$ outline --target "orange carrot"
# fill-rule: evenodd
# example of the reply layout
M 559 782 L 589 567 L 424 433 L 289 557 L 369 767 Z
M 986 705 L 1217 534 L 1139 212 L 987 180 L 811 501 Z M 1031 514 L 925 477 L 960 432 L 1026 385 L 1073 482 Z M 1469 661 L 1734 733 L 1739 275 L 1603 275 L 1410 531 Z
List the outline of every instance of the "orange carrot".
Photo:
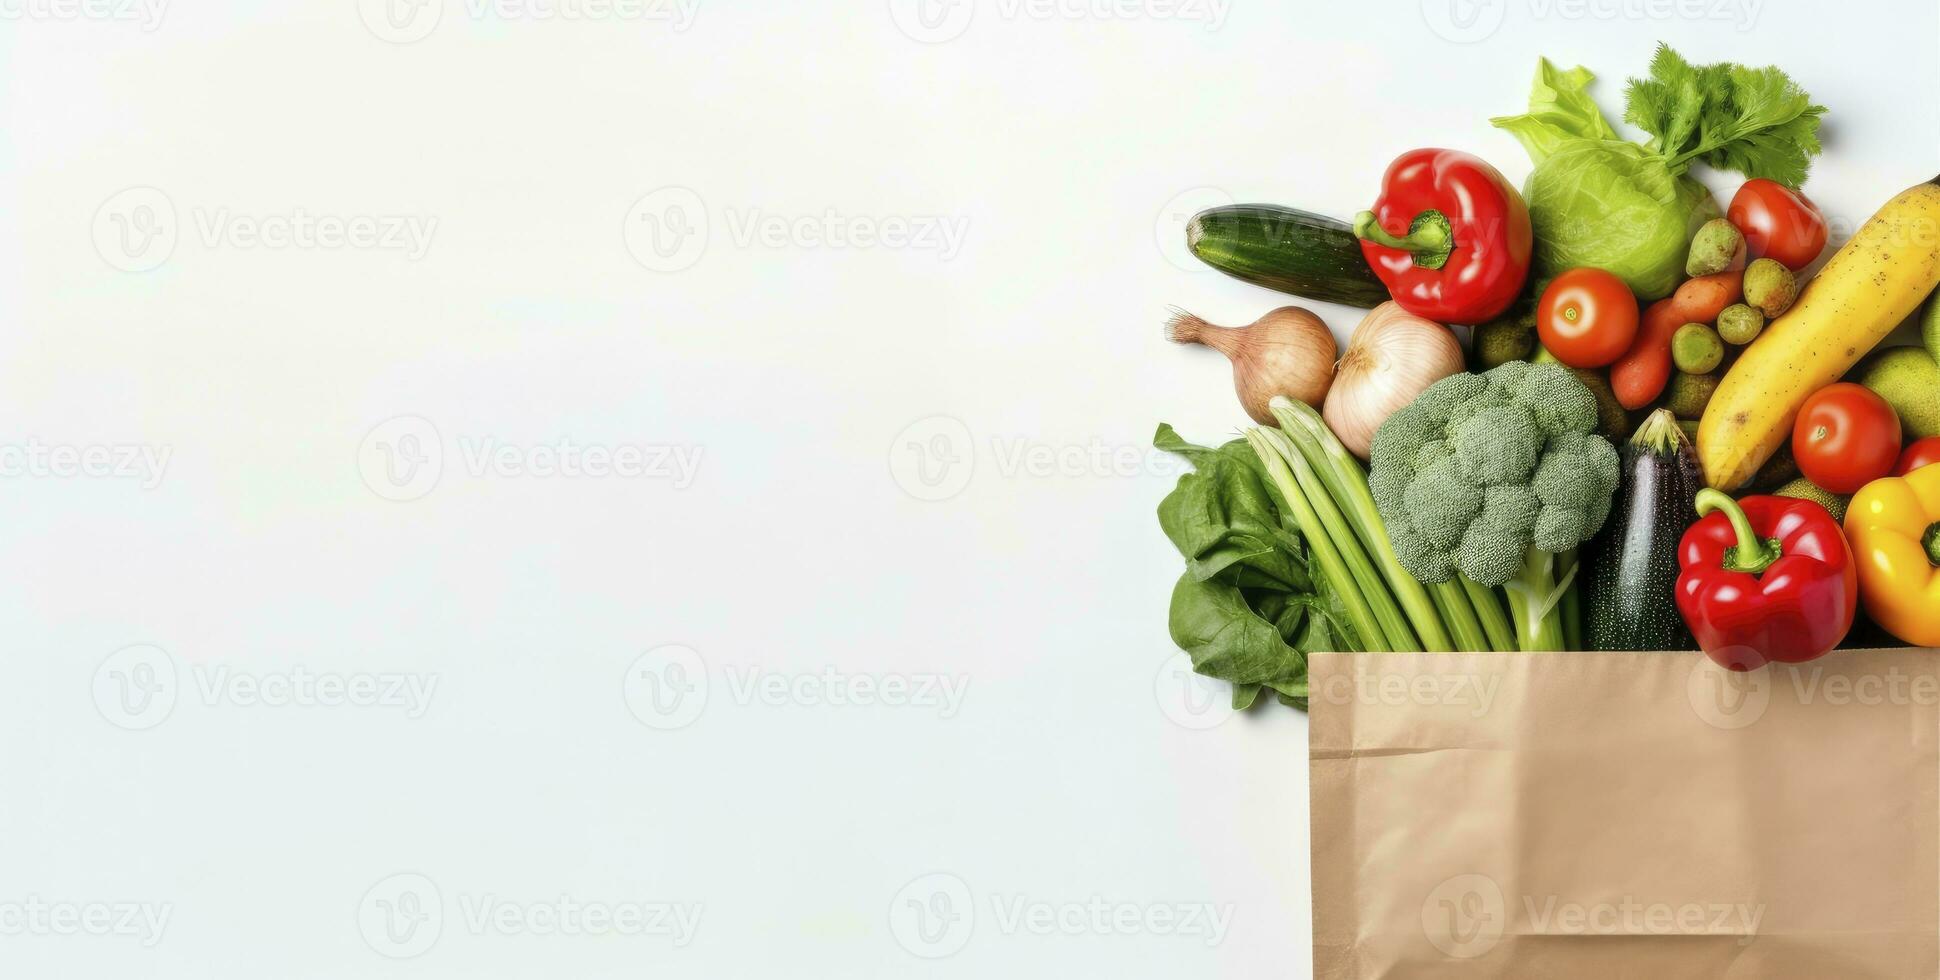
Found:
M 1741 271 L 1728 270 L 1717 274 L 1690 279 L 1678 288 L 1670 299 L 1682 318 L 1677 325 L 1689 323 L 1713 324 L 1726 307 L 1741 300 L 1743 293 L 1743 275 Z
M 1610 367 L 1610 385 L 1619 402 L 1628 410 L 1637 410 L 1650 404 L 1660 395 L 1668 381 L 1672 367 L 1671 340 L 1678 328 L 1691 321 L 1681 314 L 1677 299 L 1684 292 L 1681 288 L 1677 294 L 1651 304 L 1645 311 L 1637 336 L 1629 350 Z M 1701 281 L 1694 278 L 1687 285 Z

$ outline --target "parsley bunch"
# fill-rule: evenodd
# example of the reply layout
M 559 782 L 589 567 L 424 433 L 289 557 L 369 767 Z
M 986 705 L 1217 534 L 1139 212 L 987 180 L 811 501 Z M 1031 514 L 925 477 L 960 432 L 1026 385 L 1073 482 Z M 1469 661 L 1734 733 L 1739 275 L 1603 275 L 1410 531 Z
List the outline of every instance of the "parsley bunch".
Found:
M 1694 160 L 1715 168 L 1771 179 L 1790 187 L 1801 186 L 1809 173 L 1811 158 L 1821 152 L 1818 130 L 1825 107 L 1813 104 L 1809 95 L 1777 67 L 1754 68 L 1730 63 L 1694 66 L 1667 45 L 1660 44 L 1650 66 L 1650 77 L 1628 81 L 1625 120 L 1652 135 L 1648 148 L 1665 157 L 1673 173 L 1683 173 Z

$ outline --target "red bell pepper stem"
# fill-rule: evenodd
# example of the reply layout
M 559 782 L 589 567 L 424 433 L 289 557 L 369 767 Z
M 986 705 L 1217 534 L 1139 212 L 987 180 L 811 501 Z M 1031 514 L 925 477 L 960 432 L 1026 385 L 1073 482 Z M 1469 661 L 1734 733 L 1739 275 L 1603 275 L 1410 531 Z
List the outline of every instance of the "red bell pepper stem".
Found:
M 1355 219 L 1354 230 L 1357 237 L 1386 247 L 1410 252 L 1416 267 L 1437 270 L 1445 265 L 1454 248 L 1452 228 L 1446 216 L 1438 210 L 1428 209 L 1419 213 L 1410 224 L 1409 234 L 1405 237 L 1396 237 L 1381 227 L 1373 211 L 1361 211 Z
M 1783 550 L 1777 538 L 1760 539 L 1756 534 L 1746 514 L 1733 498 L 1715 489 L 1707 488 L 1697 493 L 1695 501 L 1696 511 L 1700 518 L 1715 512 L 1722 512 L 1731 524 L 1739 543 L 1725 552 L 1724 567 L 1728 571 L 1757 575 L 1762 573 L 1783 556 Z

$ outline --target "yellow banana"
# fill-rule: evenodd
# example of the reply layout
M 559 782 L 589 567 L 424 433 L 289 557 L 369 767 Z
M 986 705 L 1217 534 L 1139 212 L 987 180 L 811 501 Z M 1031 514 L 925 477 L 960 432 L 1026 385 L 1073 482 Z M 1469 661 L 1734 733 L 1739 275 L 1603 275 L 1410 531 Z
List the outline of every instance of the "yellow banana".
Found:
M 1697 439 L 1698 455 L 1708 484 L 1729 491 L 1743 485 L 1788 438 L 1803 403 L 1818 390 L 1836 381 L 1911 314 L 1940 281 L 1940 177 L 1900 193 L 1869 219 L 1804 288 L 1794 306 L 1768 326 L 1726 374 L 1702 416 Z

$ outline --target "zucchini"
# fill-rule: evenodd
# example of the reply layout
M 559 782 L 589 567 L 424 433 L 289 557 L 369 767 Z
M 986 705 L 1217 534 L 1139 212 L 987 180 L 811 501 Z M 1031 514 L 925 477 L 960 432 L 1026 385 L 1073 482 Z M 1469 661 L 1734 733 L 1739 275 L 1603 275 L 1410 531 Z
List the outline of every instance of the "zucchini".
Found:
M 1606 651 L 1696 650 L 1695 641 L 1676 607 L 1674 592 L 1679 573 L 1678 545 L 1685 531 L 1697 520 L 1694 497 L 1706 485 L 1692 443 L 1671 412 L 1661 408 L 1650 415 L 1622 447 L 1623 466 L 1618 490 L 1608 521 L 1590 545 L 1588 567 L 1591 574 L 1585 601 L 1588 611 L 1587 648 Z
M 1214 208 L 1195 215 L 1187 225 L 1187 245 L 1194 255 L 1215 269 L 1246 282 L 1319 301 L 1370 309 L 1390 299 L 1389 291 L 1372 270 L 1351 227 L 1344 222 L 1303 211 L 1270 205 L 1244 204 Z

